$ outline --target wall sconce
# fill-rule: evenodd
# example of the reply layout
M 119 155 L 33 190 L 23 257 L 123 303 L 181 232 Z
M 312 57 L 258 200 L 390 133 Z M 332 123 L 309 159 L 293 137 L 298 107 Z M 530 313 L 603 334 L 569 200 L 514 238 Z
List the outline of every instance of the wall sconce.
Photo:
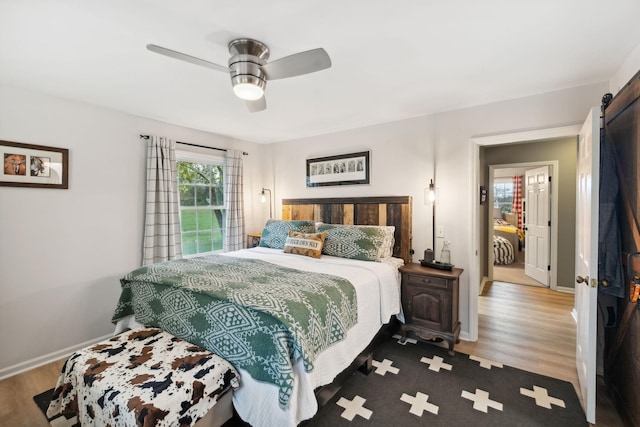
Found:
M 433 179 L 431 179 L 428 188 L 425 189 L 425 204 L 432 204 L 432 250 L 435 251 L 435 228 L 436 206 L 436 189 L 435 184 Z
M 435 204 L 436 198 L 436 190 L 435 185 L 433 181 L 433 179 L 431 179 L 428 187 L 426 190 L 426 198 L 430 204 Z
M 273 218 L 272 211 L 271 195 L 271 191 L 270 189 L 262 188 L 262 190 L 260 194 L 261 198 L 261 203 L 265 203 L 266 201 L 266 196 L 265 192 L 268 192 L 269 194 L 269 201 L 270 217 L 268 218 L 272 219 Z

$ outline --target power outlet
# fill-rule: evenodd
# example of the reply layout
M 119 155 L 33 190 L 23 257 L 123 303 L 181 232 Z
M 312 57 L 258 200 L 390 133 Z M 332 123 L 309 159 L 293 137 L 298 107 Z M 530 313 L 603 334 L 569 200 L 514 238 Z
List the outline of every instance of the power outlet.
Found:
M 437 227 L 436 233 L 436 237 L 439 238 L 445 238 L 445 226 L 441 225 Z

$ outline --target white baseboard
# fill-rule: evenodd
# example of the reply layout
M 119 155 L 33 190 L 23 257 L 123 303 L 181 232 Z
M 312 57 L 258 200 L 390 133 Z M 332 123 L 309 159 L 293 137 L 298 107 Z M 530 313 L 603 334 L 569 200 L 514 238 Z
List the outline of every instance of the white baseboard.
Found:
M 35 368 L 55 361 L 66 357 L 79 350 L 104 340 L 112 337 L 114 334 L 109 334 L 92 340 L 88 341 L 63 349 L 41 356 L 1 369 L 0 370 L 0 380 L 22 373 Z
M 469 333 L 466 331 L 461 331 L 459 337 L 460 340 L 467 341 L 471 341 Z M 455 350 L 455 347 L 454 348 Z
M 573 287 L 569 287 L 559 286 L 554 289 L 558 292 L 566 293 L 575 294 L 575 288 Z

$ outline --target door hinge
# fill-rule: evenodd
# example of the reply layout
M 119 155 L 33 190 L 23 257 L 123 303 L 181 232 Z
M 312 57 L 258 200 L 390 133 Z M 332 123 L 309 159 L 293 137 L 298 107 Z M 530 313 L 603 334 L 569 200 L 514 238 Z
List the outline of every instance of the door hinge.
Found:
M 548 224 L 549 228 L 551 226 L 551 222 L 549 219 Z
M 550 177 L 549 175 L 548 180 L 551 184 L 552 179 L 551 175 Z
M 549 271 L 551 271 L 551 267 L 549 264 L 547 267 L 548 272 Z

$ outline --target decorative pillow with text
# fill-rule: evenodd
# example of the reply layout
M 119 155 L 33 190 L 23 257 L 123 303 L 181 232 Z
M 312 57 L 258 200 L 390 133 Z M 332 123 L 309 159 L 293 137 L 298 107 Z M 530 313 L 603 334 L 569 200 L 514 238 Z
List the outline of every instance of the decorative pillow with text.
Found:
M 321 258 L 322 250 L 326 236 L 326 232 L 316 233 L 301 233 L 293 230 L 289 230 L 289 235 L 286 240 L 284 248 L 285 253 L 295 254 L 307 256 L 315 258 Z

